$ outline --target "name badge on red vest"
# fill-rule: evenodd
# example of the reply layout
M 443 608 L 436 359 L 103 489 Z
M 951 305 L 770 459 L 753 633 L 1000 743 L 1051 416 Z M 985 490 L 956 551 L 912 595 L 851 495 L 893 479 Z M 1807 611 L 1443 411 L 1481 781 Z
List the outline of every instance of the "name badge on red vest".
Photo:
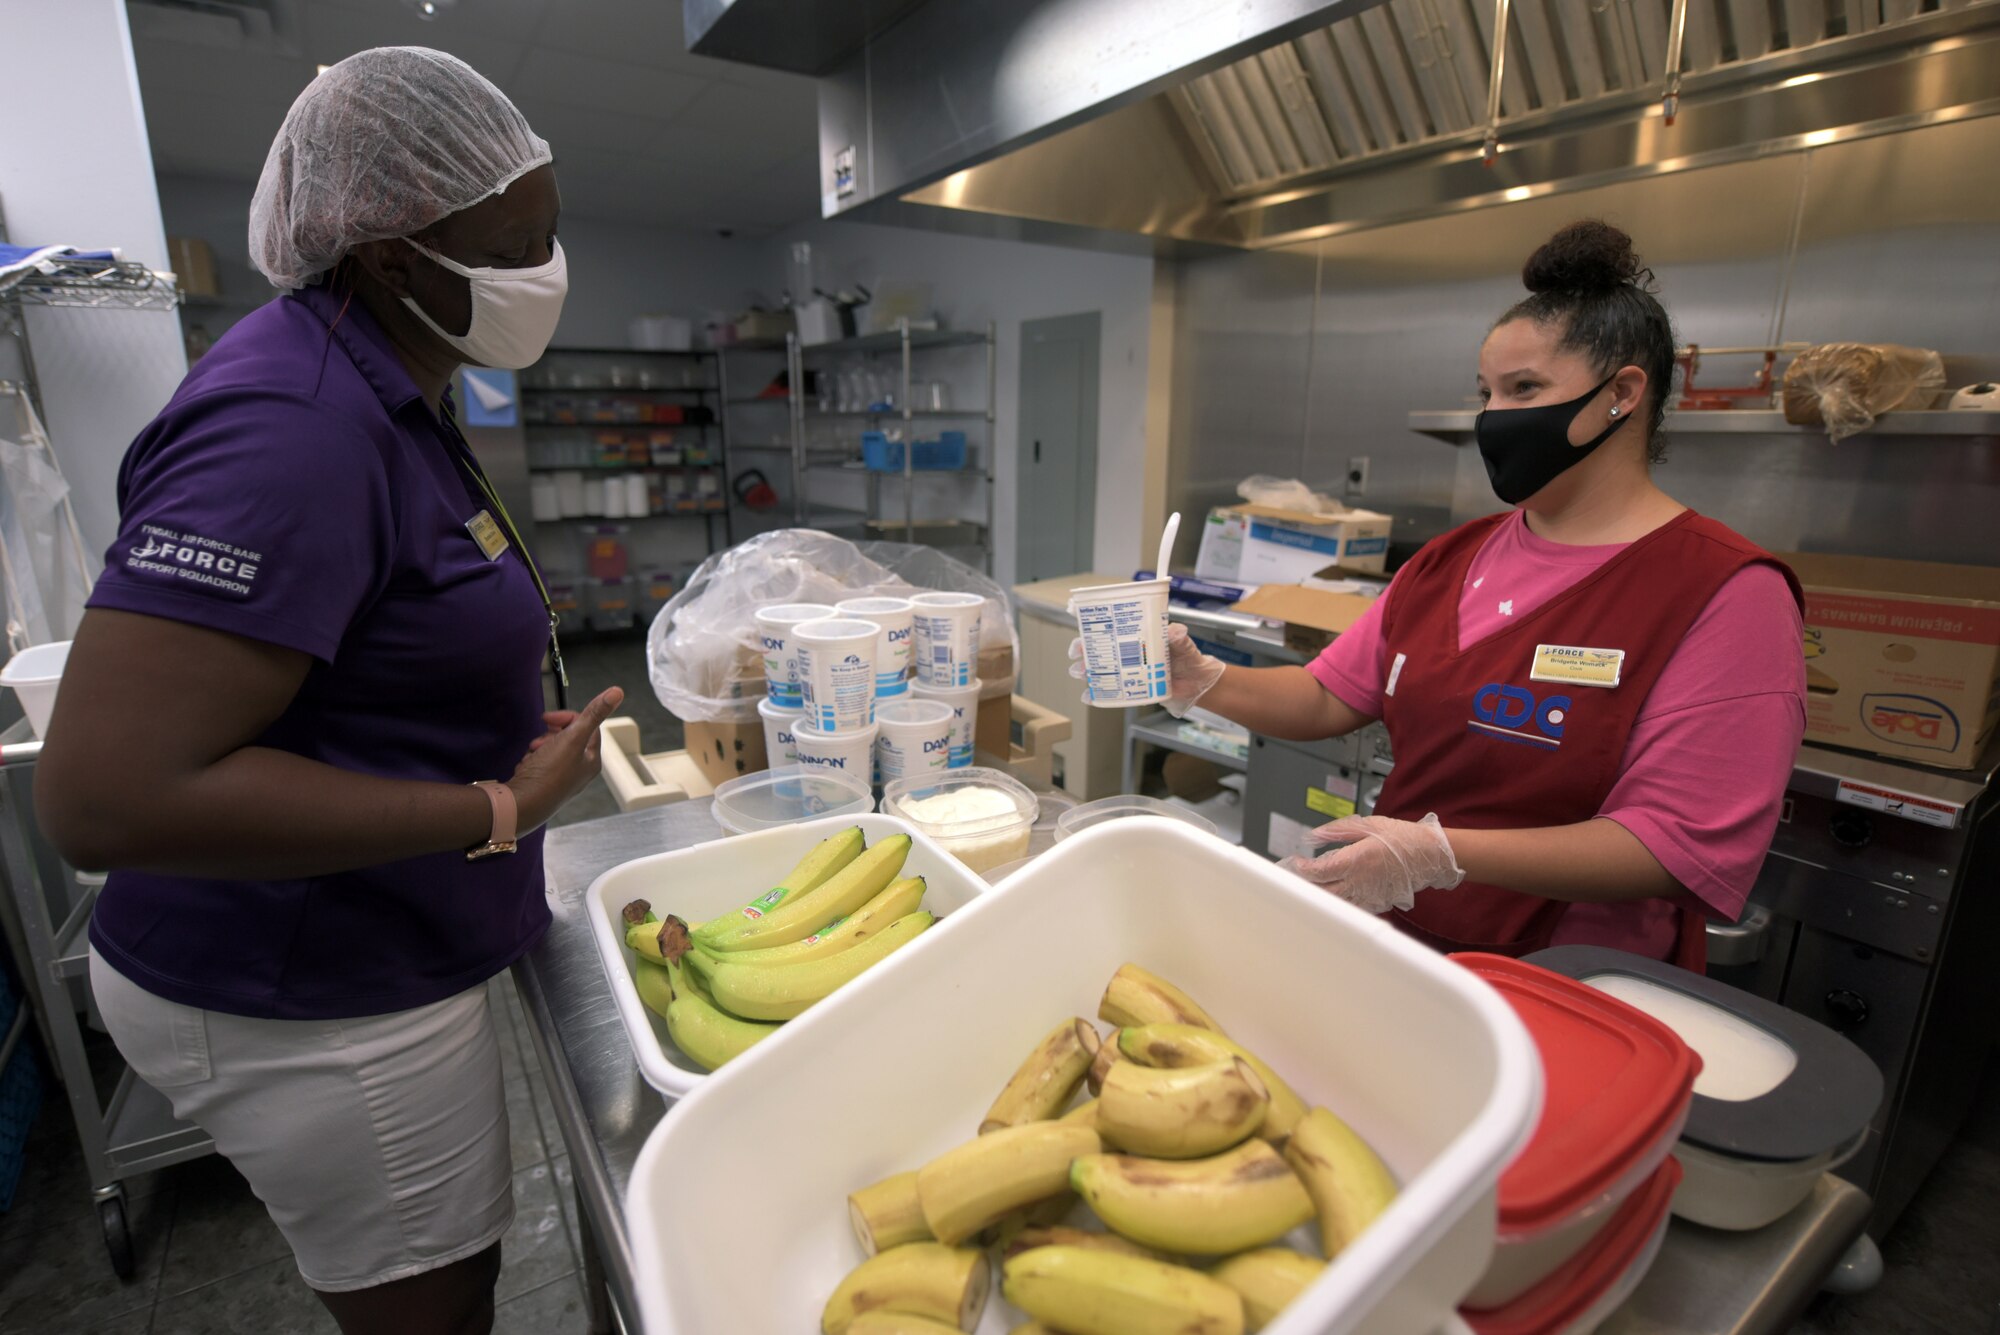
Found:
M 1587 687 L 1613 688 L 1619 686 L 1625 654 L 1624 650 L 1544 644 L 1535 647 L 1529 680 Z

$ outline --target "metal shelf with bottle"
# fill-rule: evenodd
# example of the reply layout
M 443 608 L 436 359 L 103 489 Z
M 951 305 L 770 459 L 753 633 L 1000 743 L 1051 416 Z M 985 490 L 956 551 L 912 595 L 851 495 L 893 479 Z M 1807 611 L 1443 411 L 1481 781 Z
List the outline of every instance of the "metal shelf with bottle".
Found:
M 811 479 L 837 474 L 866 477 L 867 500 L 858 517 L 868 537 L 977 549 L 987 569 L 992 567 L 994 411 L 997 393 L 995 332 L 990 322 L 983 332 L 913 329 L 904 320 L 892 331 L 803 346 L 796 337 L 724 349 L 720 364 L 727 365 L 741 354 L 784 354 L 784 365 L 768 382 L 783 393 L 742 400 L 724 399 L 726 420 L 731 407 L 784 405 L 790 429 L 791 505 L 794 522 L 802 525 L 831 507 L 812 490 Z M 953 405 L 952 381 L 940 373 L 917 375 L 919 353 L 984 348 L 983 406 Z M 918 517 L 918 477 L 979 479 L 981 516 Z M 921 436 L 918 423 L 945 419 L 983 428 L 984 440 L 968 453 L 963 430 L 956 432 L 959 457 L 986 460 L 986 466 L 924 468 L 918 462 L 928 441 Z M 870 458 L 859 431 L 847 440 L 841 423 L 877 426 L 898 457 L 894 468 L 850 468 L 838 464 Z M 902 478 L 901 516 L 884 515 L 885 479 Z M 781 452 L 781 445 L 759 445 L 765 452 Z M 846 365 L 828 366 L 828 359 L 846 360 Z M 949 499 L 938 495 L 929 509 Z M 893 357 L 887 366 L 871 363 Z M 920 448 L 900 448 L 911 441 Z

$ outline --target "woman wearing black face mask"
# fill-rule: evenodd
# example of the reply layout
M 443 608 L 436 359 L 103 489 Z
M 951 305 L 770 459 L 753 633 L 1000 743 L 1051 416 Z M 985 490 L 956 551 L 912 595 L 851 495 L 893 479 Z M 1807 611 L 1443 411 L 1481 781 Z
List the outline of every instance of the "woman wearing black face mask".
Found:
M 1173 709 L 1200 703 L 1267 735 L 1305 740 L 1347 733 L 1380 716 L 1391 733 L 1396 765 L 1371 817 L 1340 819 L 1316 832 L 1316 843 L 1345 846 L 1289 860 L 1292 869 L 1439 948 L 1525 953 L 1556 942 L 1589 941 L 1702 967 L 1703 916 L 1738 917 L 1771 835 L 1805 717 L 1799 587 L 1786 567 L 1730 530 L 1679 505 L 1650 476 L 1675 361 L 1673 332 L 1625 233 L 1597 221 L 1565 227 L 1526 263 L 1528 297 L 1500 318 L 1480 350 L 1478 444 L 1497 496 L 1517 508 L 1458 528 L 1422 548 L 1370 612 L 1308 668 L 1242 669 L 1200 654 L 1177 627 L 1172 637 Z

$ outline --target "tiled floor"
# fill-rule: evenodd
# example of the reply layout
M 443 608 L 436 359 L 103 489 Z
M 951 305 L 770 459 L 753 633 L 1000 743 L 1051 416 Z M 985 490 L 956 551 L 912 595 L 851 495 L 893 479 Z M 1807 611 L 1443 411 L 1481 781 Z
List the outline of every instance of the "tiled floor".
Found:
M 182 1164 L 128 1184 L 130 1221 L 139 1263 L 133 1280 L 121 1284 L 108 1263 L 75 1136 L 57 1091 L 47 1096 L 30 1138 L 27 1167 L 11 1212 L 0 1216 L 0 1335 L 337 1335 L 337 1327 L 303 1283 L 283 1239 L 241 1177 L 217 1156 Z M 580 1247 L 567 1159 L 511 983 L 504 975 L 490 986 L 502 1047 L 514 1168 L 515 1222 L 503 1245 L 503 1268 L 497 1291 L 496 1335 L 580 1335 L 587 1327 L 579 1261 Z

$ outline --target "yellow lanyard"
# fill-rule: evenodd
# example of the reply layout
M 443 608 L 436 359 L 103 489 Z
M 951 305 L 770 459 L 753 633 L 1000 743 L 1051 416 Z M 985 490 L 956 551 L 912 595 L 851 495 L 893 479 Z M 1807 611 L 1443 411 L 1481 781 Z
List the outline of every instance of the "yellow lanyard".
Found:
M 442 406 L 441 419 L 455 447 L 451 452 L 471 478 L 504 528 L 510 541 L 529 571 L 548 616 L 550 655 L 556 681 L 559 709 L 568 709 L 568 680 L 560 646 L 558 631 L 559 619 L 537 565 L 506 507 L 476 461 L 448 404 Z

